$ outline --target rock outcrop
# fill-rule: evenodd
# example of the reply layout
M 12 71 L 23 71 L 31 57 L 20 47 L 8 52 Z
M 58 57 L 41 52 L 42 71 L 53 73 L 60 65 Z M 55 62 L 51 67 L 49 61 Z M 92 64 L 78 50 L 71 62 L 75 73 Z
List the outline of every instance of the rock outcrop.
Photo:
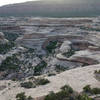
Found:
M 8 42 L 8 40 L 4 38 L 6 37 L 4 35 L 1 31 L 0 34 L 0 44 L 4 44 Z

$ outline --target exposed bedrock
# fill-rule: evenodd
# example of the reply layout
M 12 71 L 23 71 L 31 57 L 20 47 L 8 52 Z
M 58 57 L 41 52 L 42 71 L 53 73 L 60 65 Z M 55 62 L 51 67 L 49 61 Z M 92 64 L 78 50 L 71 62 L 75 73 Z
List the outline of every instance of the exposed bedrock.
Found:
M 0 44 L 4 44 L 8 42 L 8 40 L 4 38 L 6 37 L 4 35 L 1 31 L 0 34 Z
M 79 40 L 83 40 L 85 38 L 83 36 L 77 35 L 60 35 L 56 36 L 52 36 L 48 37 L 46 41 L 45 40 L 42 46 L 43 49 L 45 49 L 45 48 L 49 43 L 51 41 L 55 41 L 62 42 L 67 40 L 70 41 L 75 40 L 73 39 Z
M 74 62 L 81 63 L 84 65 L 82 66 L 88 65 L 92 65 L 100 63 L 100 56 L 99 58 L 100 52 L 98 51 L 99 49 L 100 48 L 95 46 L 95 45 L 88 41 L 84 40 L 74 40 L 70 41 L 64 41 L 61 46 L 60 49 L 60 53 L 56 55 L 58 56 L 55 57 L 58 57 L 56 58 L 60 60 Z M 72 51 L 73 49 L 74 51 L 75 52 Z M 94 46 L 95 48 L 93 48 Z M 96 52 L 95 50 L 96 49 Z
M 86 57 L 77 57 L 70 60 L 73 61 L 78 62 L 88 65 L 92 65 L 100 63 L 96 60 L 92 58 Z
M 93 44 L 85 40 L 76 40 L 72 41 L 72 44 L 71 45 L 73 49 L 78 50 L 84 50 L 89 48 L 91 46 L 95 46 Z
M 58 55 L 57 54 L 57 59 L 64 61 L 67 61 L 81 63 L 83 66 L 88 65 L 92 65 L 99 64 L 99 61 L 96 60 L 92 58 L 86 57 L 78 57 L 68 58 L 64 57 L 61 55 L 62 56 Z

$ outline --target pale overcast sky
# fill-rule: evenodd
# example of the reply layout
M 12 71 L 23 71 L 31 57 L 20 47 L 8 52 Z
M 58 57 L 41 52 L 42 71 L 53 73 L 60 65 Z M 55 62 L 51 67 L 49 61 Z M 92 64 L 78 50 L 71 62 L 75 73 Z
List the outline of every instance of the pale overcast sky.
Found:
M 8 4 L 19 3 L 21 2 L 32 1 L 32 0 L 4 0 L 0 0 L 0 6 L 1 6 Z M 37 0 L 33 0 L 34 1 L 35 1 Z

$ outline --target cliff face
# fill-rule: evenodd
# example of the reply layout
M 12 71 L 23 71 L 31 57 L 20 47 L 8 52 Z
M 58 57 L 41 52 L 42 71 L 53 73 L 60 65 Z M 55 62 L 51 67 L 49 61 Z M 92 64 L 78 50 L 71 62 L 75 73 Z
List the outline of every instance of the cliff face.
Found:
M 34 1 L 23 3 L 15 4 L 11 5 L 7 5 L 0 8 L 0 16 L 38 16 L 53 17 L 71 17 L 76 16 L 74 17 L 79 16 L 93 16 L 100 15 L 100 1 L 98 0 L 73 0 L 75 1 L 71 0 L 41 0 L 39 1 Z

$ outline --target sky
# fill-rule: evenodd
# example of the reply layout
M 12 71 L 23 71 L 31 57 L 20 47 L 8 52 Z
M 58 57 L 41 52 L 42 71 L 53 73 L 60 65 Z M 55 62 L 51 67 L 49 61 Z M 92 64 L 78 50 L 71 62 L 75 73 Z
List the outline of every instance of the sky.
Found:
M 2 6 L 8 4 L 21 3 L 21 2 L 32 1 L 32 0 L 4 0 L 0 0 L 0 6 Z M 34 1 L 35 1 L 37 0 L 33 0 Z

